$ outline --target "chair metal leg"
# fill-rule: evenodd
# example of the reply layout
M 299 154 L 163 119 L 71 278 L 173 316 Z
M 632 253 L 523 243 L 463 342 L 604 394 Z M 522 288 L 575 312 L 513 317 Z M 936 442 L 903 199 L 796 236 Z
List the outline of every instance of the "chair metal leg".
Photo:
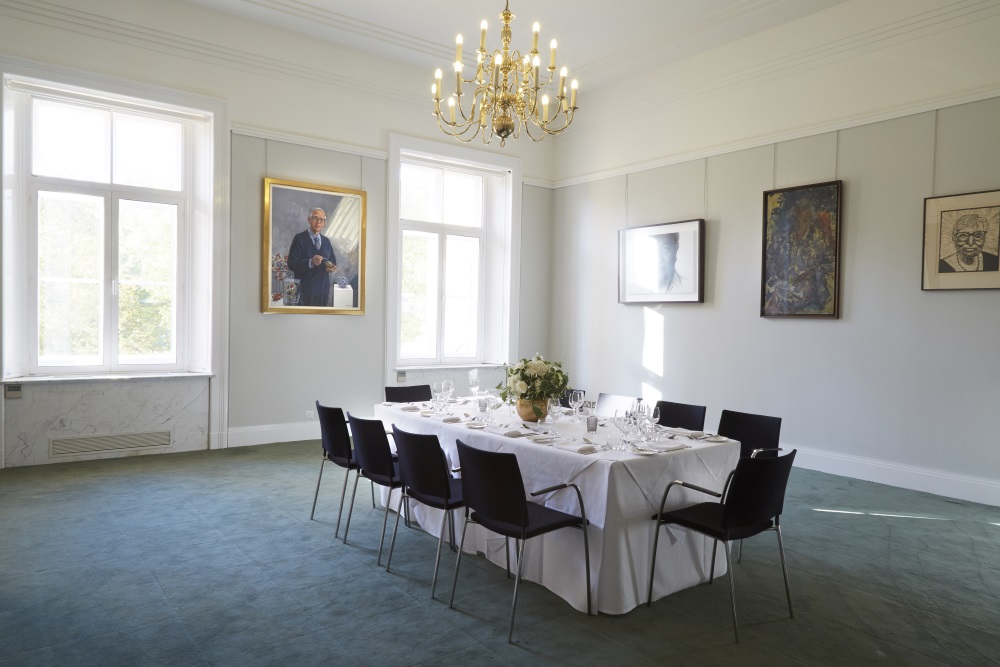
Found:
M 455 529 L 454 514 L 452 510 L 447 510 L 446 513 L 448 517 L 450 547 L 453 552 L 456 548 L 455 537 Z
M 586 578 L 587 598 L 587 610 L 588 616 L 592 615 L 591 582 L 589 548 L 588 527 L 585 519 L 583 524 L 581 527 L 583 532 L 585 549 Z
M 775 526 L 775 530 L 777 534 L 780 555 L 788 605 L 790 614 L 790 618 L 794 618 L 794 616 L 786 567 L 781 534 L 780 526 Z
M 464 544 L 464 540 L 468 530 L 469 522 L 469 518 L 467 513 L 463 529 L 463 534 L 460 540 L 458 554 L 456 560 L 456 565 L 454 574 L 451 594 L 449 602 L 449 608 L 454 608 L 454 600 L 457 584 L 458 575 Z
M 734 575 L 734 573 L 731 562 L 731 543 L 727 542 L 725 545 L 725 551 L 727 562 L 727 568 L 729 573 L 731 594 L 733 620 L 736 643 L 739 643 L 739 634 L 737 618 Z
M 510 578 L 509 544 L 509 538 L 505 537 L 505 545 L 506 567 L 506 578 Z
M 321 466 L 315 492 L 314 499 L 310 516 L 310 520 L 313 520 L 314 515 L 318 497 L 319 490 L 326 458 L 324 457 L 321 462 Z
M 737 562 L 741 564 L 742 560 L 742 552 L 743 540 L 740 540 L 739 543 L 738 555 Z
M 401 488 L 401 495 L 396 514 L 397 514 L 394 524 L 394 527 L 390 543 L 390 547 L 387 559 L 386 571 L 389 572 L 394 548 L 394 544 L 398 528 L 399 518 L 400 515 L 399 510 L 399 506 L 401 506 L 405 498 L 405 493 L 403 493 Z
M 661 523 L 657 520 L 654 532 L 654 538 L 650 563 L 650 568 L 648 584 L 647 599 L 647 607 L 651 606 L 651 600 L 653 587 L 655 567 L 655 562 Z
M 442 517 L 439 533 L 439 539 L 435 561 L 435 566 L 432 579 L 432 584 L 431 597 L 434 598 L 439 568 L 442 547 L 446 521 L 450 513 L 447 509 Z M 397 517 L 397 524 L 398 522 L 398 515 Z
M 515 616 L 519 582 L 521 578 L 521 570 L 523 562 L 524 547 L 526 543 L 526 539 L 520 539 L 517 560 L 517 568 L 511 614 L 509 623 L 508 642 L 512 644 L 512 635 Z
M 350 469 L 348 467 L 345 471 L 345 479 L 342 488 L 342 492 L 335 531 L 335 538 L 337 538 L 339 533 L 339 528 L 341 521 L 347 485 L 348 485 Z
M 349 511 L 345 528 L 345 534 L 343 539 L 343 543 L 346 544 L 347 537 L 353 509 L 357 486 L 360 475 L 360 470 L 356 470 L 356 476 L 352 491 L 351 500 L 349 507 Z
M 387 501 L 384 511 L 383 524 L 381 533 L 377 559 L 377 565 L 380 565 L 380 561 L 383 545 L 385 532 L 387 523 L 387 519 L 389 508 L 389 504 Z
M 714 579 L 714 571 L 716 560 L 716 556 L 718 544 L 718 540 L 713 540 L 713 548 L 711 566 L 710 579 L 709 584 L 713 583 Z
M 373 509 L 377 509 L 377 507 L 374 494 L 374 484 L 372 480 L 371 485 L 371 489 L 372 505 Z

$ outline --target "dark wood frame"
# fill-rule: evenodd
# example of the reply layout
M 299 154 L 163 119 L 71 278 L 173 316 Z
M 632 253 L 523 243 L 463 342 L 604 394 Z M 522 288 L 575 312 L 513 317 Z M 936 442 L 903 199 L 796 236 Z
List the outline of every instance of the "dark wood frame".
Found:
M 704 303 L 705 265 L 705 219 L 693 219 L 627 228 L 619 231 L 619 302 L 624 304 L 641 303 Z M 663 235 L 676 232 L 681 233 L 694 232 L 697 239 L 697 246 L 691 259 L 696 264 L 690 280 L 693 284 L 690 290 L 679 292 L 668 291 L 630 292 L 628 288 L 629 279 L 634 276 L 626 259 L 630 238 L 634 243 L 637 238 Z
M 964 212 L 996 209 L 986 214 L 988 228 L 987 243 L 983 250 L 996 250 L 997 237 L 1000 233 L 1000 222 L 997 218 L 1000 211 L 1000 190 L 993 190 L 924 198 L 923 256 L 921 289 L 925 291 L 979 289 L 1000 289 L 1000 270 L 962 273 L 945 273 L 938 270 L 941 259 L 941 227 L 952 222 Z
M 842 180 L 776 189 L 763 192 L 761 290 L 760 317 L 783 317 L 838 318 L 840 305 L 840 242 L 842 226 Z M 802 193 L 808 195 L 810 191 L 821 194 L 818 190 L 834 188 L 834 210 L 830 211 L 834 227 L 831 240 L 829 233 L 825 234 L 826 238 L 810 234 L 812 242 L 827 246 L 832 239 L 833 248 L 823 247 L 828 253 L 831 249 L 833 254 L 832 308 L 831 312 L 814 312 L 807 310 L 803 312 L 778 312 L 768 306 L 769 283 L 778 276 L 775 267 L 769 266 L 768 255 L 768 247 L 769 233 L 774 226 L 771 213 L 771 204 L 779 195 L 784 199 L 788 193 Z M 809 232 L 826 223 L 815 217 L 808 221 L 810 225 Z M 796 241 L 788 233 L 787 243 L 790 247 Z M 824 275 L 825 279 L 829 277 L 829 270 Z M 796 247 L 805 247 L 805 243 Z M 826 303 L 831 303 L 829 298 Z

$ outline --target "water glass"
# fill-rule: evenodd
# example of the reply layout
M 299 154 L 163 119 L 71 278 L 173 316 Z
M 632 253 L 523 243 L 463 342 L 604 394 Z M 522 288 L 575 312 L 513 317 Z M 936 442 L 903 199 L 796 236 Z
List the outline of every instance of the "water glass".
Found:
M 568 400 L 570 406 L 573 410 L 573 422 L 579 422 L 579 408 L 584 404 L 584 392 L 580 390 L 574 390 L 570 392 Z
M 468 384 L 470 392 L 470 395 L 474 397 L 478 394 L 480 387 L 478 373 L 477 369 L 468 372 Z

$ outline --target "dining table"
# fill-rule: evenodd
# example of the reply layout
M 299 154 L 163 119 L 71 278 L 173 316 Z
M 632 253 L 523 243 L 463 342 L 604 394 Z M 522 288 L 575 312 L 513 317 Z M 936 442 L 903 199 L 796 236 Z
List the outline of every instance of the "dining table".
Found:
M 513 453 L 517 458 L 527 493 L 567 482 L 579 486 L 588 521 L 594 613 L 625 614 L 646 601 L 654 526 L 653 519 L 667 485 L 677 479 L 720 492 L 739 458 L 740 442 L 716 435 L 664 427 L 655 428 L 648 440 L 621 449 L 612 420 L 600 420 L 595 432 L 588 432 L 586 420 L 563 416 L 553 425 L 558 435 L 547 434 L 548 425 L 522 421 L 508 404 L 481 414 L 473 399 L 455 399 L 445 408 L 436 409 L 429 403 L 381 403 L 374 406 L 375 415 L 390 429 L 436 435 L 453 469 L 459 469 L 456 441 L 488 451 Z M 532 539 L 525 545 L 522 578 L 545 586 L 580 611 L 587 611 L 582 531 L 566 529 Z M 675 526 L 664 526 L 659 541 L 653 587 L 654 600 L 710 579 L 713 539 Z M 464 542 L 466 552 L 478 553 L 502 567 L 516 562 L 516 545 L 477 524 L 472 524 Z M 570 488 L 528 499 L 565 512 L 581 515 L 577 494 Z M 442 511 L 412 502 L 410 506 L 411 519 L 437 538 L 441 527 Z M 666 510 L 712 499 L 696 491 L 675 485 L 668 495 Z M 457 545 L 464 522 L 464 510 L 453 510 Z M 383 490 L 383 501 L 396 510 L 400 492 Z M 726 573 L 726 560 L 721 553 L 715 563 L 715 577 Z

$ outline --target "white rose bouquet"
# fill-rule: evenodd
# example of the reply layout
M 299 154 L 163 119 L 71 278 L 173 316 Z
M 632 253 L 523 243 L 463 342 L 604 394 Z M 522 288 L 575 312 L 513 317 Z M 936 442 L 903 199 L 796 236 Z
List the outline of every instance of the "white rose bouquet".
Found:
M 500 391 L 500 397 L 506 401 L 512 399 L 521 399 L 529 401 L 543 401 L 550 398 L 561 398 L 569 385 L 568 375 L 562 371 L 561 363 L 544 360 L 540 355 L 536 354 L 532 359 L 523 359 L 516 365 L 507 367 L 507 381 L 497 386 Z M 536 415 L 540 412 L 536 407 Z

